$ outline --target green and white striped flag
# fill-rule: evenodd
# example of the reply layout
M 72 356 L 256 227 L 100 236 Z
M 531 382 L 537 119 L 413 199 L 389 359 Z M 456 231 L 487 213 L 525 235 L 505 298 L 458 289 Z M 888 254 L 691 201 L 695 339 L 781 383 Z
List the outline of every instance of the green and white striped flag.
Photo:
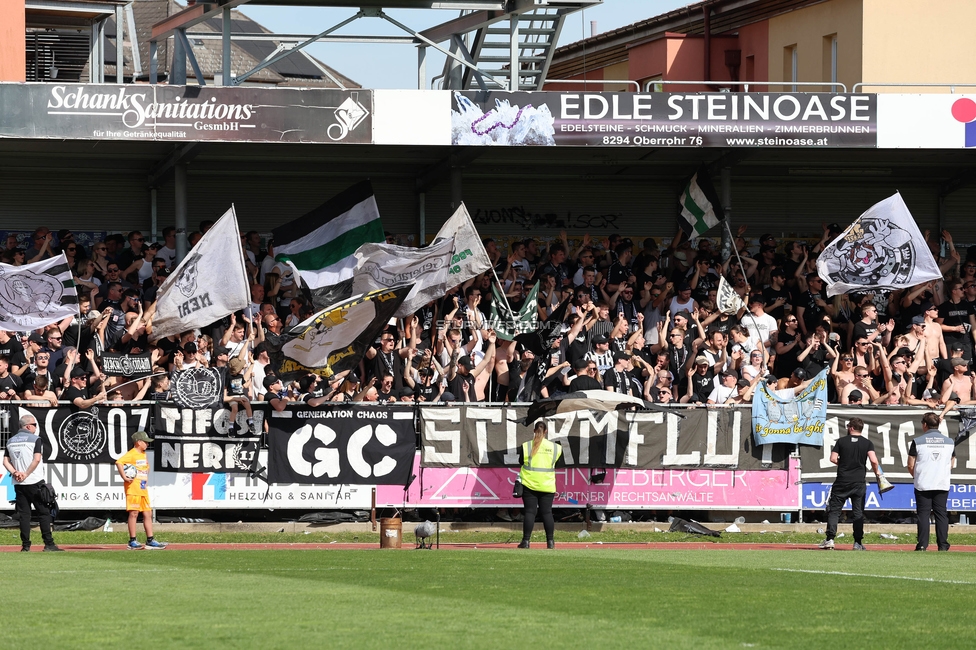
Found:
M 690 240 L 697 238 L 725 219 L 723 208 L 706 169 L 704 167 L 691 177 L 679 199 L 681 210 L 679 220 L 679 224 Z
M 78 300 L 76 288 L 67 259 L 63 252 L 59 255 L 39 262 L 17 266 L 0 264 L 0 328 L 9 331 L 28 331 L 40 328 L 68 317 L 78 315 Z
M 371 183 L 364 181 L 348 189 L 302 217 L 273 230 L 275 260 L 290 264 L 309 288 L 313 289 L 334 285 L 353 277 L 357 261 L 353 254 L 364 243 L 384 242 L 384 233 Z
M 538 308 L 538 297 L 539 283 L 537 282 L 529 292 L 520 310 L 514 314 L 509 310 L 508 304 L 497 284 L 492 284 L 493 299 L 491 310 L 490 326 L 494 329 L 499 339 L 506 341 L 513 341 L 518 334 L 537 330 L 539 325 Z

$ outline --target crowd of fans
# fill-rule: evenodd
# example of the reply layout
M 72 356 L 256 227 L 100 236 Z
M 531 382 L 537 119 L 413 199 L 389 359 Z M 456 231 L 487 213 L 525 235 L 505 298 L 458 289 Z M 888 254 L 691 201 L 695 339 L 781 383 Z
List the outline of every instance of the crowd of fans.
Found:
M 423 402 L 454 401 L 516 402 L 599 387 L 661 403 L 728 405 L 748 403 L 760 381 L 778 390 L 800 390 L 823 369 L 828 369 L 829 401 L 844 404 L 911 404 L 948 408 L 953 404 L 976 403 L 976 385 L 970 369 L 976 327 L 976 257 L 961 258 L 948 232 L 925 239 L 943 271 L 944 279 L 898 291 L 852 293 L 829 298 L 816 271 L 816 257 L 841 228 L 832 223 L 818 241 L 779 241 L 770 233 L 748 242 L 743 226 L 733 242 L 738 255 L 721 255 L 712 239 L 687 240 L 680 232 L 666 247 L 649 237 L 640 246 L 614 235 L 597 243 L 587 235 L 572 245 L 565 233 L 546 247 L 533 237 L 502 247 L 490 238 L 483 242 L 495 269 L 471 280 L 386 329 L 367 352 L 358 369 L 326 380 L 311 375 L 283 383 L 266 367 L 282 333 L 313 313 L 288 266 L 275 262 L 272 244 L 253 231 L 241 236 L 250 278 L 252 305 L 221 322 L 149 343 L 156 293 L 176 264 L 175 229 L 164 228 L 162 242 L 150 243 L 139 231 L 110 236 L 87 247 L 75 241 L 71 231 L 38 228 L 26 242 L 10 235 L 0 256 L 4 263 L 17 266 L 64 253 L 74 272 L 81 315 L 34 332 L 0 332 L 0 398 L 55 404 L 61 398 L 81 407 L 108 400 L 168 399 L 172 371 L 204 366 L 222 368 L 226 401 L 236 409 L 264 399 L 277 409 L 296 399 L 315 405 L 331 401 Z M 502 338 L 492 310 L 496 277 L 513 312 L 521 310 L 536 282 L 538 321 L 545 324 L 555 312 L 565 314 L 540 391 L 527 391 L 526 375 L 535 356 L 529 348 Z M 156 376 L 134 383 L 104 374 L 100 360 L 105 353 L 150 354 Z M 716 291 L 723 276 L 745 305 L 733 314 L 719 312 Z M 213 223 L 204 221 L 189 240 L 194 245 Z

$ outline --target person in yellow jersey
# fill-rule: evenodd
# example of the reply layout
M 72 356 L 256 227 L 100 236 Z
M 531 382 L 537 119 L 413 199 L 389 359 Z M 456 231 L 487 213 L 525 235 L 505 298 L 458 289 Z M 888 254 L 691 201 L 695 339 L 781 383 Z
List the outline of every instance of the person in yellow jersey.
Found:
M 562 456 L 562 446 L 547 439 L 548 427 L 542 420 L 535 424 L 533 440 L 524 443 L 519 450 L 519 459 L 521 466 L 519 477 L 522 487 L 522 498 L 524 506 L 523 537 L 517 548 L 529 548 L 531 536 L 537 515 L 542 519 L 547 541 L 547 549 L 554 549 L 554 522 L 552 506 L 556 490 L 555 468 Z
M 148 491 L 149 465 L 146 454 L 149 443 L 153 441 L 144 430 L 132 433 L 133 447 L 116 461 L 116 467 L 125 484 L 126 506 L 128 517 L 128 529 L 130 540 L 127 546 L 130 550 L 149 549 L 164 549 L 168 545 L 155 539 L 153 535 L 151 508 Z M 143 518 L 143 522 L 147 538 L 145 545 L 139 543 L 136 538 L 137 519 L 141 511 Z

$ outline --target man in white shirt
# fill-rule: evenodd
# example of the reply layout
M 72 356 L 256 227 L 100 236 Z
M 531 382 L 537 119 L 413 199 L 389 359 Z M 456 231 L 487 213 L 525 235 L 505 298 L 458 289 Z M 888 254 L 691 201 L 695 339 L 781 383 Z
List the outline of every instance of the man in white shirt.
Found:
M 724 372 L 719 376 L 717 384 L 710 394 L 706 403 L 713 405 L 724 405 L 732 397 L 737 394 L 737 375 L 733 372 Z
M 165 260 L 167 270 L 174 270 L 176 259 L 176 229 L 172 225 L 163 229 L 162 233 L 164 240 L 164 244 L 156 253 L 154 260 Z
M 770 337 L 771 333 L 776 331 L 777 325 L 775 319 L 764 312 L 764 299 L 761 293 L 755 293 L 750 296 L 749 301 L 749 308 L 750 314 L 746 314 L 741 317 L 740 322 L 747 330 L 749 334 L 749 340 L 761 340 L 763 345 L 767 348 L 771 346 L 771 342 Z
M 950 473 L 955 464 L 954 441 L 939 431 L 940 418 L 932 412 L 924 414 L 921 421 L 923 434 L 910 443 L 907 469 L 914 479 L 914 489 L 917 512 L 917 540 L 916 551 L 926 551 L 930 536 L 930 515 L 934 513 L 938 551 L 949 551 L 947 501 L 951 483 Z

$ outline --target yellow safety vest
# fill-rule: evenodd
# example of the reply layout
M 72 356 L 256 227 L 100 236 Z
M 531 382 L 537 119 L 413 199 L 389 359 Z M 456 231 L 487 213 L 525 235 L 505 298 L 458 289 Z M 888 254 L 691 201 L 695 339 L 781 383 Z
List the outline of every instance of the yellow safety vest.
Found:
M 530 456 L 532 448 L 532 440 L 523 444 L 523 463 L 519 475 L 520 481 L 524 487 L 538 492 L 555 493 L 556 487 L 555 466 L 562 453 L 561 445 L 544 439 L 534 457 Z

